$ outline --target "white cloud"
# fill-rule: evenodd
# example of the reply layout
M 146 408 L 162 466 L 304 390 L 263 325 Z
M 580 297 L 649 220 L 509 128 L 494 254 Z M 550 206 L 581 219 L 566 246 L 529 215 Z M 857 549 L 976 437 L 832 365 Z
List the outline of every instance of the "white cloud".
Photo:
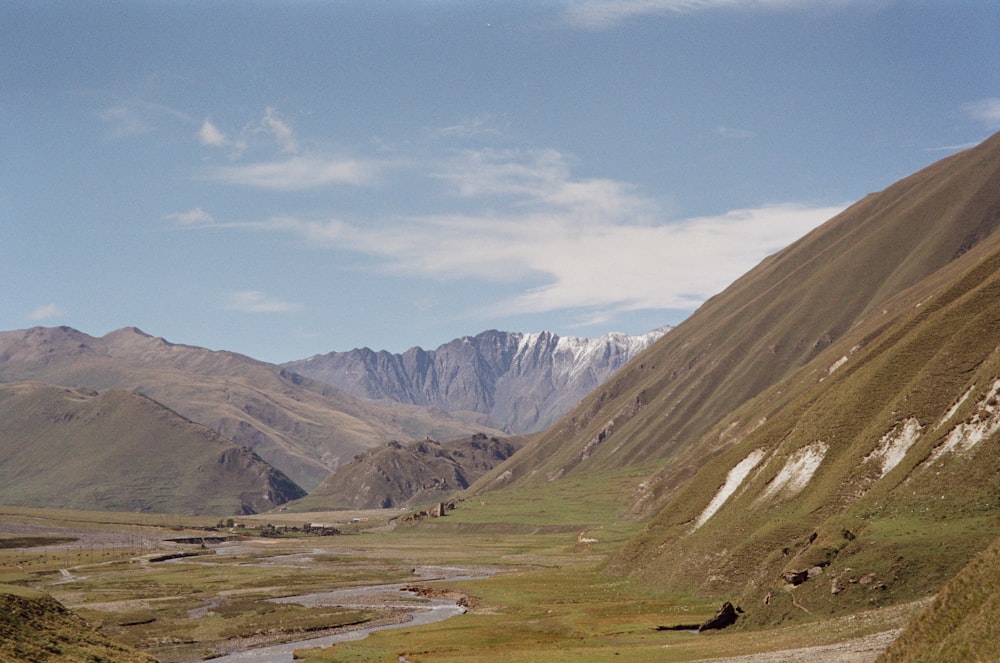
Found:
M 196 207 L 186 212 L 180 212 L 168 214 L 164 218 L 170 220 L 174 220 L 179 224 L 185 226 L 201 225 L 214 223 L 214 218 L 200 207 Z
M 252 290 L 234 292 L 229 294 L 226 309 L 247 313 L 276 313 L 294 310 L 299 306 L 269 296 L 259 291 Z
M 285 160 L 216 168 L 209 173 L 209 178 L 229 184 L 281 191 L 295 191 L 341 184 L 358 186 L 372 184 L 377 169 L 375 163 L 357 160 L 310 157 L 302 156 Z
M 755 132 L 743 129 L 742 129 L 721 125 L 716 127 L 715 133 L 723 138 L 738 139 L 750 139 L 756 136 Z
M 262 120 L 252 122 L 243 127 L 235 136 L 230 137 L 208 118 L 204 120 L 197 134 L 199 142 L 205 146 L 223 148 L 228 147 L 233 148 L 230 157 L 234 159 L 240 158 L 250 146 L 251 139 L 259 135 L 265 135 L 276 142 L 282 153 L 295 154 L 300 150 L 292 128 L 278 116 L 277 111 L 271 107 L 266 107 Z M 255 144 L 261 141 L 254 140 Z
M 474 117 L 465 119 L 456 124 L 437 129 L 432 132 L 435 138 L 467 138 L 486 135 L 493 136 L 502 134 L 501 123 L 493 116 L 489 114 L 481 114 Z
M 272 135 L 281 147 L 282 151 L 286 153 L 298 153 L 298 147 L 293 130 L 283 121 L 278 116 L 275 110 L 268 106 L 265 111 L 265 115 L 261 123 L 261 127 Z
M 28 319 L 36 321 L 46 319 L 58 317 L 65 315 L 65 311 L 55 304 L 51 303 L 37 308 L 28 314 Z
M 492 150 L 466 151 L 453 160 L 439 164 L 431 175 L 450 184 L 454 189 L 453 193 L 466 198 L 505 197 L 513 199 L 516 206 L 525 209 L 558 209 L 574 213 L 579 222 L 588 219 L 605 221 L 628 217 L 635 220 L 655 212 L 656 207 L 651 201 L 635 194 L 631 187 L 623 183 L 607 179 L 593 179 L 575 180 L 571 177 L 569 159 L 555 149 L 523 151 L 511 150 Z
M 203 123 L 198 133 L 199 140 L 203 145 L 215 147 L 227 147 L 230 143 L 224 133 L 213 124 L 210 119 L 206 118 Z
M 192 118 L 185 113 L 166 105 L 134 98 L 118 100 L 114 105 L 100 112 L 99 116 L 109 127 L 109 135 L 114 138 L 129 138 L 149 133 L 159 128 L 165 122 L 177 122 L 186 123 L 193 122 Z
M 144 134 L 150 132 L 150 127 L 135 107 L 125 105 L 120 105 L 105 109 L 99 116 L 109 125 L 111 136 L 115 138 L 126 138 Z
M 977 121 L 984 123 L 988 128 L 993 129 L 1000 128 L 1000 98 L 993 97 L 980 100 L 966 104 L 962 107 L 968 116 Z
M 677 14 L 724 8 L 751 8 L 774 9 L 815 4 L 815 0 L 578 0 L 569 2 L 564 13 L 564 22 L 572 27 L 593 30 L 609 29 L 634 18 L 673 13 Z
M 764 257 L 784 247 L 844 208 L 781 204 L 732 211 L 716 216 L 664 221 L 655 202 L 639 195 L 627 184 L 605 179 L 573 179 L 564 156 L 553 150 L 523 152 L 466 152 L 449 162 L 438 164 L 432 175 L 448 184 L 461 205 L 476 210 L 435 215 L 401 216 L 363 225 L 339 220 L 311 221 L 279 216 L 244 226 L 302 236 L 309 244 L 368 256 L 374 269 L 392 274 L 450 280 L 480 279 L 485 281 L 543 283 L 510 299 L 483 305 L 493 315 L 585 308 L 585 315 L 600 317 L 611 311 L 647 309 L 693 309 L 757 264 Z

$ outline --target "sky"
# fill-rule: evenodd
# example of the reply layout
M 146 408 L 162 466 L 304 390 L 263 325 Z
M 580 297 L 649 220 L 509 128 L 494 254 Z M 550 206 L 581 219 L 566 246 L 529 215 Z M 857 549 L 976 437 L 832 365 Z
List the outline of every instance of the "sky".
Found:
M 990 0 L 831 0 L 295 1 L 6 1 L 0 2 L 0 279 L 0 330 L 67 325 L 96 336 L 129 325 L 176 343 L 235 351 L 274 363 L 363 346 L 399 352 L 493 329 L 593 337 L 615 330 L 636 334 L 683 321 L 698 306 L 762 260 L 868 194 L 1000 131 L 1000 4 Z

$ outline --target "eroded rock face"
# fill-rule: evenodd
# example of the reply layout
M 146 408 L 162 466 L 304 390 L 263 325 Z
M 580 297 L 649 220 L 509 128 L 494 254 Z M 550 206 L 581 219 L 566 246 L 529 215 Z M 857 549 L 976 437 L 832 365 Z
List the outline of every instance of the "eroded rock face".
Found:
M 731 603 L 727 601 L 722 606 L 715 614 L 714 616 L 699 626 L 698 631 L 700 632 L 708 630 L 716 630 L 725 628 L 735 623 L 738 617 L 738 609 Z

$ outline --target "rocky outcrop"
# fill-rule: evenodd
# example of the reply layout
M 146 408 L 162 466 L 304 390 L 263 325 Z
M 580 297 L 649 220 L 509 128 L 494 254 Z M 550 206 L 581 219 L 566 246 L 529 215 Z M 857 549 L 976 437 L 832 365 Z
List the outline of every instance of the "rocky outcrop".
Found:
M 524 443 L 523 437 L 502 438 L 478 434 L 469 437 L 440 442 L 428 438 L 407 444 L 391 442 L 384 446 L 356 456 L 333 473 L 308 497 L 295 504 L 304 510 L 319 510 L 337 508 L 387 508 L 438 503 L 437 513 L 443 516 L 444 508 L 442 500 L 466 488 L 482 475 L 514 454 Z
M 725 628 L 735 623 L 738 617 L 740 610 L 731 603 L 726 601 L 719 610 L 717 610 L 714 616 L 703 623 L 698 628 L 699 632 L 710 630 L 716 630 Z

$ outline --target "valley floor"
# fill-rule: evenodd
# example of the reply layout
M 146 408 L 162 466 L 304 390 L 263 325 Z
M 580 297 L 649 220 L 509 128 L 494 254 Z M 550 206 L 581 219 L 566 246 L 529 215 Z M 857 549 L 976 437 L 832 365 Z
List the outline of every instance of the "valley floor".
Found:
M 640 527 L 617 517 L 613 490 L 584 490 L 563 485 L 549 490 L 574 491 L 573 500 L 537 492 L 469 498 L 444 517 L 400 523 L 399 512 L 300 514 L 279 513 L 242 518 L 231 527 L 216 528 L 215 519 L 0 508 L 0 583 L 45 591 L 98 628 L 103 635 L 168 663 L 194 662 L 259 645 L 303 641 L 321 635 L 389 622 L 402 623 L 397 629 L 375 632 L 363 640 L 300 650 L 296 655 L 308 661 L 572 661 L 730 661 L 737 663 L 807 660 L 872 662 L 918 607 L 916 603 L 759 631 L 736 629 L 703 634 L 658 630 L 659 626 L 698 623 L 712 615 L 723 597 L 672 596 L 602 572 L 602 562 Z M 308 594 L 385 584 L 420 587 L 422 598 L 387 590 L 371 598 L 332 606 L 306 600 Z M 465 613 L 433 624 L 406 623 L 405 611 L 442 595 L 461 602 Z M 459 567 L 502 571 L 488 578 L 457 578 L 434 583 L 439 570 Z M 316 536 L 302 531 L 306 523 L 338 527 L 340 535 Z M 608 483 L 621 486 L 621 477 L 612 477 Z

